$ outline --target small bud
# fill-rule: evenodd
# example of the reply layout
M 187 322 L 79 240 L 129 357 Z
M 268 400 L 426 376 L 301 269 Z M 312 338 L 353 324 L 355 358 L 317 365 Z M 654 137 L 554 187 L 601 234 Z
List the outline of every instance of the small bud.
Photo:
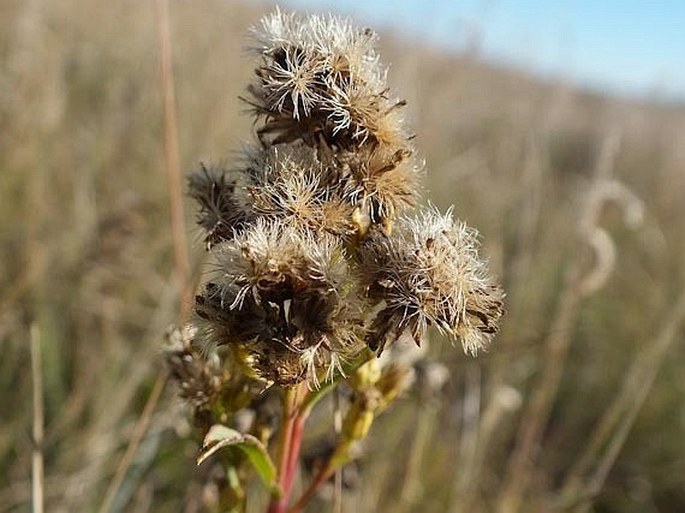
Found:
M 375 385 L 381 377 L 381 371 L 382 373 L 381 365 L 378 359 L 373 358 L 360 366 L 349 378 L 350 384 L 355 390 L 360 391 Z
M 397 365 L 388 365 L 383 371 L 382 375 L 375 386 L 380 394 L 378 408 L 379 412 L 384 410 L 402 394 L 412 386 L 415 378 L 415 374 L 412 367 Z
M 342 436 L 345 441 L 361 441 L 367 436 L 372 424 L 382 398 L 379 392 L 372 388 L 356 395 L 354 401 L 350 406 L 343 422 Z
M 192 326 L 187 326 L 182 329 L 175 328 L 168 335 L 169 345 L 165 352 L 166 361 L 172 378 L 178 384 L 181 397 L 187 401 L 189 405 L 193 407 L 196 419 L 206 416 L 220 398 L 223 391 L 230 380 L 230 375 L 217 360 L 196 350 L 193 343 L 197 331 Z

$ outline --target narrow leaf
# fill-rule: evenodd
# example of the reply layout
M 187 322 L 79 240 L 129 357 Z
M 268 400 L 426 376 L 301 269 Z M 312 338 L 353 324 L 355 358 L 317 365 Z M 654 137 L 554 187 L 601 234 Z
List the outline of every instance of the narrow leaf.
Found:
M 276 468 L 262 443 L 255 437 L 249 434 L 245 434 L 219 424 L 215 424 L 208 431 L 197 459 L 197 464 L 199 465 L 220 449 L 227 447 L 233 447 L 239 449 L 244 453 L 263 482 L 268 488 L 273 489 L 276 487 L 276 481 L 277 473 Z

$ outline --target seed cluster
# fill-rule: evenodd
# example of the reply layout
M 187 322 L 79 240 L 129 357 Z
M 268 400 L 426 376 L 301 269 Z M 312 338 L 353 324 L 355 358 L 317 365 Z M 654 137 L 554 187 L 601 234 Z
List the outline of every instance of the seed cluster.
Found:
M 361 255 L 363 260 L 361 267 L 366 274 L 365 280 L 369 283 L 369 296 L 385 304 L 374 320 L 369 345 L 374 349 L 382 350 L 385 344 L 397 339 L 405 330 L 409 330 L 416 343 L 420 345 L 427 326 L 434 325 L 442 333 L 460 341 L 465 351 L 475 355 L 479 349 L 485 346 L 497 331 L 498 321 L 502 314 L 502 292 L 489 278 L 485 264 L 478 256 L 477 231 L 453 219 L 451 209 L 444 215 L 434 208 L 425 208 L 413 217 L 402 217 L 392 238 L 376 232 L 367 238 Z
M 313 385 L 335 373 L 367 346 L 379 352 L 408 331 L 418 344 L 430 324 L 461 343 L 472 354 L 491 340 L 502 312 L 502 292 L 488 276 L 485 264 L 477 254 L 477 232 L 430 207 L 409 215 L 418 202 L 422 169 L 402 120 L 403 102 L 392 97 L 386 83 L 387 74 L 375 50 L 376 35 L 368 29 L 359 30 L 337 17 L 302 17 L 277 11 L 263 20 L 250 50 L 258 60 L 247 100 L 257 123 L 257 141 L 246 149 L 242 164 L 232 171 L 204 166 L 190 177 L 189 191 L 198 204 L 198 223 L 216 263 L 195 302 L 197 337 L 210 347 L 229 346 L 256 378 L 289 387 L 306 380 Z

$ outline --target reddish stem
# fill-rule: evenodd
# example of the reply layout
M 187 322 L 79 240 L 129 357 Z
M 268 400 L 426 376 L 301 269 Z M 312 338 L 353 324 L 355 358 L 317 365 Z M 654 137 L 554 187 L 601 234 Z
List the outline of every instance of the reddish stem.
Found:
M 299 513 L 314 495 L 321 484 L 327 481 L 333 474 L 335 470 L 330 464 L 330 463 L 323 467 L 312 481 L 307 489 L 296 503 L 287 513 Z
M 292 491 L 292 487 L 295 479 L 304 430 L 304 426 L 309 413 L 306 410 L 299 413 L 296 417 L 293 423 L 290 452 L 284 485 L 284 495 L 289 497 Z
M 285 495 L 285 478 L 287 471 L 291 445 L 293 428 L 295 395 L 293 390 L 286 390 L 283 402 L 283 412 L 281 441 L 278 456 L 279 460 L 278 483 L 280 491 L 279 495 L 274 494 L 267 510 L 268 513 L 285 513 L 288 499 Z
M 294 415 L 289 415 L 286 423 L 284 426 L 285 433 L 284 434 L 285 437 L 280 458 L 279 473 L 279 484 L 284 495 L 285 495 L 286 479 L 288 472 L 290 461 L 293 444 L 293 435 L 295 427 Z
M 267 513 L 286 513 L 292 490 L 304 429 L 304 424 L 309 412 L 308 408 L 300 412 L 303 396 L 302 388 L 287 391 L 284 402 L 283 429 L 283 436 L 279 458 L 279 470 L 278 483 L 282 494 L 273 497 L 268 509 Z

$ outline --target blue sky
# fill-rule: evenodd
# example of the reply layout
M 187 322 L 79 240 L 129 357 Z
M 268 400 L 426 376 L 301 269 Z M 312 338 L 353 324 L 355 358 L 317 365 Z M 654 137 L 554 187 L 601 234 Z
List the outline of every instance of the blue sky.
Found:
M 314 11 L 334 11 L 351 16 L 373 27 L 424 39 L 434 45 L 463 49 L 478 40 L 481 55 L 491 60 L 509 63 L 545 76 L 564 77 L 578 84 L 606 90 L 629 96 L 685 100 L 685 0 L 451 0 L 282 0 L 282 6 Z

